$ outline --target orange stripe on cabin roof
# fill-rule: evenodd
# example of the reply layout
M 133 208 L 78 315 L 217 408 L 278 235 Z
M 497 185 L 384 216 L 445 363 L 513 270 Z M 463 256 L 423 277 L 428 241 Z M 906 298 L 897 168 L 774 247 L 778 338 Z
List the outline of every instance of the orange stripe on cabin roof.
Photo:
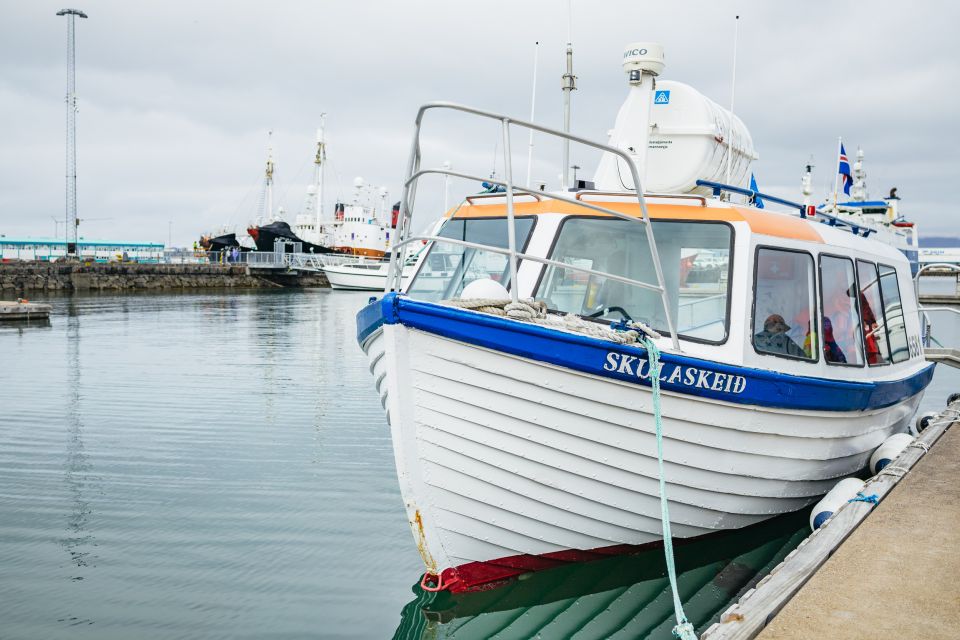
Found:
M 708 221 L 747 222 L 753 233 L 777 237 L 822 243 L 822 238 L 810 223 L 793 216 L 736 207 L 708 207 L 648 202 L 647 207 L 651 219 L 699 220 Z M 581 206 L 554 200 L 546 199 L 542 201 L 519 201 L 514 203 L 514 211 L 517 216 L 553 213 L 572 215 L 602 217 L 606 214 Z M 446 217 L 467 218 L 506 217 L 506 203 L 466 205 L 448 212 Z M 592 201 L 586 201 L 627 215 L 640 216 L 639 204 L 622 201 Z

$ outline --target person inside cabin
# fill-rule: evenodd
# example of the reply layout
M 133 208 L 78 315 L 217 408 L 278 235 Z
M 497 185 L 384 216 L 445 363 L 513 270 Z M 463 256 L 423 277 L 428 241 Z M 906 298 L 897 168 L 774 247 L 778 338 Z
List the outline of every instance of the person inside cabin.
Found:
M 754 335 L 754 343 L 757 349 L 769 353 L 776 353 L 794 357 L 804 358 L 808 357 L 802 348 L 791 338 L 786 334 L 791 328 L 780 314 L 771 314 L 765 319 L 763 331 Z
M 859 364 L 857 343 L 860 339 L 857 329 L 856 306 L 854 300 L 855 285 L 850 285 L 845 281 L 825 281 L 824 284 L 822 318 L 825 332 L 824 349 L 827 362 L 838 364 Z M 827 351 L 826 328 L 830 324 L 830 340 L 836 345 L 835 349 Z M 853 353 L 853 361 L 847 357 Z M 835 360 L 834 356 L 843 357 Z
M 803 338 L 802 349 L 807 358 L 812 358 L 817 340 L 816 331 L 812 328 L 810 320 L 810 310 L 807 308 L 802 308 L 793 319 L 795 329 L 793 333 L 797 337 L 791 336 L 791 339 L 797 342 L 802 334 Z M 802 329 L 802 333 L 798 333 L 796 328 Z
M 876 337 L 879 330 L 879 325 L 877 321 L 876 316 L 867 298 L 861 290 L 859 295 L 862 327 L 864 337 L 865 349 L 865 354 L 869 365 L 873 366 L 883 362 L 878 342 Z
M 824 350 L 824 355 L 827 362 L 836 363 L 847 363 L 846 357 L 834 336 L 833 327 L 831 319 L 825 316 L 822 318 L 823 324 Z

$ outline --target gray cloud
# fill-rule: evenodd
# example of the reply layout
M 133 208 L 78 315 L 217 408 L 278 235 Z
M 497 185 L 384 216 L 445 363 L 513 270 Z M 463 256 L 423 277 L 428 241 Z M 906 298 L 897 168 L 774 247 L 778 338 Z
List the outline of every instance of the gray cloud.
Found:
M 291 214 L 301 207 L 320 112 L 328 113 L 330 197 L 347 192 L 355 174 L 387 187 L 397 199 L 417 105 L 435 99 L 453 100 L 526 118 L 529 112 L 533 40 L 541 40 L 537 121 L 560 125 L 559 81 L 566 30 L 565 2 L 317 2 L 130 2 L 97 0 L 78 4 L 91 18 L 78 23 L 79 217 L 113 219 L 81 226 L 86 236 L 164 240 L 172 220 L 175 242 L 188 243 L 202 232 L 224 224 L 243 225 L 253 218 L 268 129 L 272 129 L 279 159 L 277 196 Z M 733 13 L 741 13 L 736 110 L 750 129 L 762 159 L 753 166 L 762 187 L 785 197 L 797 197 L 803 164 L 814 155 L 818 196 L 833 177 L 837 135 L 843 135 L 850 154 L 860 145 L 867 152 L 868 185 L 874 197 L 897 185 L 908 211 L 928 234 L 958 233 L 947 191 L 960 166 L 955 120 L 960 54 L 952 30 L 960 12 L 953 3 L 844 2 L 776 3 L 759 1 L 700 3 L 574 2 L 577 90 L 574 99 L 574 132 L 602 140 L 627 90 L 619 62 L 622 46 L 637 39 L 661 41 L 667 49 L 666 78 L 688 82 L 721 104 L 729 103 Z M 53 14 L 63 6 L 45 1 L 7 4 L 0 28 L 0 234 L 48 235 L 63 214 L 65 23 Z M 430 158 L 484 174 L 492 170 L 496 133 L 441 120 L 428 134 Z M 557 149 L 539 143 L 535 176 L 555 181 Z M 524 178 L 526 135 L 515 140 L 515 173 Z M 592 175 L 594 156 L 578 151 L 573 158 Z

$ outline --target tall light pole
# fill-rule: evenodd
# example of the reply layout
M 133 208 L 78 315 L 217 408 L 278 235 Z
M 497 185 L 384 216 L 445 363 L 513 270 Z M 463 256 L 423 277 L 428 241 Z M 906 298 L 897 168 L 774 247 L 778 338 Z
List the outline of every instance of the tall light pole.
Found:
M 75 17 L 88 18 L 86 14 L 79 10 L 73 9 L 63 9 L 56 13 L 60 16 L 67 16 L 67 58 L 68 62 L 66 104 L 67 118 L 66 183 L 66 227 L 65 231 L 66 249 L 66 256 L 77 256 L 77 213 L 76 190 L 76 110 L 75 63 Z

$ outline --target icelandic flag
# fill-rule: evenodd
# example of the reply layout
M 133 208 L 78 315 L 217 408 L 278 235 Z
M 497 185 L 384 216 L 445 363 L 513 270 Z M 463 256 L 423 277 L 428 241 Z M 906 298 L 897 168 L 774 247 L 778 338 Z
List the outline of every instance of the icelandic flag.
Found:
M 757 183 L 755 177 L 753 173 L 751 173 L 750 186 L 750 190 L 754 192 L 758 192 L 758 188 Z M 764 209 L 764 204 L 762 199 L 759 196 L 755 195 L 753 201 L 755 207 L 760 209 Z
M 839 175 L 842 176 L 843 184 L 843 190 L 844 194 L 849 196 L 851 187 L 853 183 L 850 165 L 844 148 L 842 142 L 840 146 L 839 165 Z

